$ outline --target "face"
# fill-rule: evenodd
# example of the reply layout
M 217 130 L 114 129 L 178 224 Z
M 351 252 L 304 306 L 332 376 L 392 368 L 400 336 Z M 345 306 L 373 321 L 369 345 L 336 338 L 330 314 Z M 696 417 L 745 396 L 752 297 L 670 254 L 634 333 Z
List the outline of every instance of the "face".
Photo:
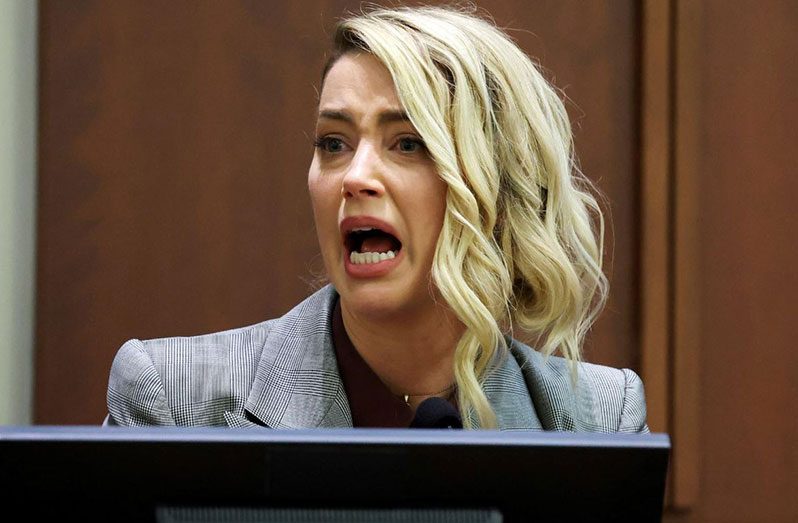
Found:
M 445 211 L 446 186 L 437 174 L 433 160 L 402 108 L 389 72 L 377 59 L 365 52 L 341 56 L 328 72 L 321 92 L 316 133 L 316 149 L 309 172 L 308 181 L 319 242 L 328 275 L 340 294 L 343 306 L 363 317 L 382 317 L 422 311 L 433 303 L 430 281 L 430 270 Z

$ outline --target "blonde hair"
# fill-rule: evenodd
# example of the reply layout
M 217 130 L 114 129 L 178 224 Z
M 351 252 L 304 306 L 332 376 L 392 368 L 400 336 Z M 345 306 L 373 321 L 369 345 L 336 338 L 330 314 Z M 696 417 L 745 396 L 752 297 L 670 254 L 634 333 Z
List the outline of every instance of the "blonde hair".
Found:
M 381 61 L 392 75 L 400 100 L 436 164 L 439 175 L 448 186 L 444 221 L 432 266 L 431 279 L 442 297 L 466 328 L 455 349 L 455 370 L 459 404 L 466 426 L 496 427 L 496 419 L 481 386 L 496 356 L 505 357 L 508 349 L 505 333 L 511 333 L 513 324 L 536 334 L 546 357 L 557 351 L 569 360 L 575 380 L 583 338 L 605 302 L 609 285 L 602 271 L 603 218 L 589 182 L 576 166 L 569 120 L 562 101 L 534 64 L 507 35 L 490 22 L 464 10 L 446 7 L 378 8 L 345 19 L 336 27 L 334 52 L 324 74 L 339 56 L 355 51 L 369 52 Z

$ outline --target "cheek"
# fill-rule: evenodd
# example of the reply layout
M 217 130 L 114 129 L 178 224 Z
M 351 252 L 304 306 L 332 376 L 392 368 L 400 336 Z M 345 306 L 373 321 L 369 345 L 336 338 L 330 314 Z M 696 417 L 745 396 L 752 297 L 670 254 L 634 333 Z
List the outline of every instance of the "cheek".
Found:
M 418 181 L 413 192 L 411 216 L 415 217 L 416 229 L 419 238 L 424 245 L 425 257 L 432 257 L 443 222 L 446 209 L 446 202 L 447 186 L 434 172 Z
M 429 177 L 429 185 L 426 189 L 427 198 L 425 205 L 431 224 L 435 226 L 436 231 L 440 229 L 446 209 L 447 184 L 435 173 L 431 173 Z M 435 236 L 437 240 L 437 234 Z
M 330 180 L 321 175 L 315 165 L 315 160 L 308 174 L 308 189 L 314 213 L 318 216 L 325 208 L 329 206 L 330 194 Z
M 335 243 L 337 238 L 337 232 L 339 197 L 340 190 L 336 190 L 331 180 L 311 171 L 308 177 L 308 188 L 314 215 L 316 229 L 320 245 L 324 251 L 330 245 Z
M 437 183 L 433 194 L 435 195 L 433 201 L 430 202 L 431 218 L 432 223 L 430 228 L 432 237 L 431 239 L 433 252 L 435 250 L 443 223 L 446 210 L 446 203 L 447 187 L 445 183 L 436 176 Z

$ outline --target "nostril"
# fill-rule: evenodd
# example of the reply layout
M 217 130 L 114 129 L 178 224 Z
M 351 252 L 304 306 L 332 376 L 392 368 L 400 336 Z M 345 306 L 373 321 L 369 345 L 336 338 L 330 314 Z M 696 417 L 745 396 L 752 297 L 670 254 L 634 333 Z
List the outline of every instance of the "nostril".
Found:
M 345 199 L 354 197 L 356 193 L 362 196 L 375 197 L 379 195 L 379 191 L 372 189 L 364 189 L 366 188 L 355 191 L 345 189 L 341 191 L 343 195 Z
M 346 177 L 343 181 L 341 189 L 343 197 L 347 199 L 356 198 L 368 198 L 377 197 L 384 191 L 380 181 L 371 176 L 357 176 L 353 175 Z

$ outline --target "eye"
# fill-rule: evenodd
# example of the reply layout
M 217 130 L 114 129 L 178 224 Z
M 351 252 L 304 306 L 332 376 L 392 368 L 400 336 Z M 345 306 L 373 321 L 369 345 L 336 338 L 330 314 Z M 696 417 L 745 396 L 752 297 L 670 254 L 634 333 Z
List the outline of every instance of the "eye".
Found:
M 425 149 L 423 141 L 418 138 L 410 137 L 404 137 L 399 139 L 397 143 L 397 147 L 400 152 L 407 153 L 412 153 L 419 152 Z
M 314 146 L 318 149 L 326 153 L 331 153 L 333 154 L 343 152 L 346 146 L 342 139 L 332 136 L 324 136 L 314 140 Z

